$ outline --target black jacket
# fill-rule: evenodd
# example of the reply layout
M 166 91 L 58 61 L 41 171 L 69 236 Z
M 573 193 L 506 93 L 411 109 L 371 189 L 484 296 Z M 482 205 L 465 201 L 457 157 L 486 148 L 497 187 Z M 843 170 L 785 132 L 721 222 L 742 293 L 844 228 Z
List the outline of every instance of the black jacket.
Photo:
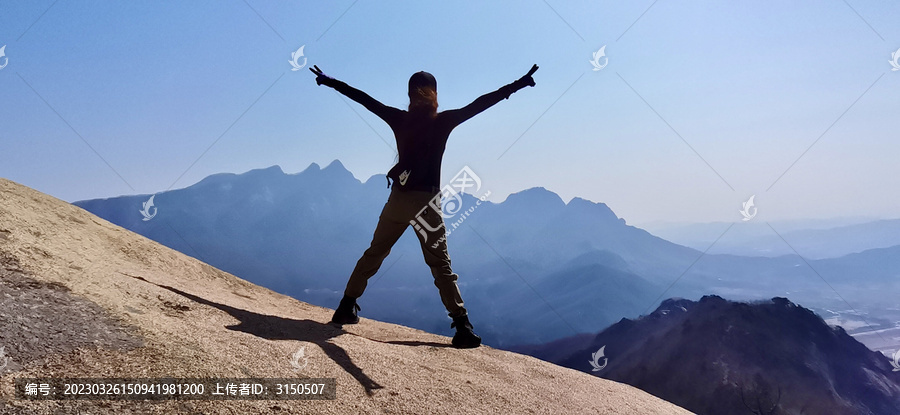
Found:
M 504 86 L 495 91 L 483 95 L 462 108 L 438 112 L 434 118 L 385 105 L 365 93 L 339 80 L 330 80 L 326 84 L 351 99 L 359 103 L 383 120 L 389 125 L 395 136 L 400 161 L 388 172 L 387 178 L 394 180 L 394 186 L 402 190 L 417 190 L 434 191 L 440 188 L 441 161 L 449 135 L 455 127 L 509 96 L 526 85 L 519 81 Z

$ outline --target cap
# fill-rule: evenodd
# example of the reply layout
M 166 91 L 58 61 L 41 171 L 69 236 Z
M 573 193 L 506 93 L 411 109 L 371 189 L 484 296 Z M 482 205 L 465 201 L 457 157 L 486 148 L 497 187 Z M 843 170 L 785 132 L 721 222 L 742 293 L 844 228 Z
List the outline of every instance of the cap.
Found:
M 420 87 L 428 87 L 432 88 L 437 92 L 437 83 L 435 77 L 431 74 L 424 71 L 420 71 L 415 73 L 410 77 L 409 82 L 409 91 L 411 92 Z

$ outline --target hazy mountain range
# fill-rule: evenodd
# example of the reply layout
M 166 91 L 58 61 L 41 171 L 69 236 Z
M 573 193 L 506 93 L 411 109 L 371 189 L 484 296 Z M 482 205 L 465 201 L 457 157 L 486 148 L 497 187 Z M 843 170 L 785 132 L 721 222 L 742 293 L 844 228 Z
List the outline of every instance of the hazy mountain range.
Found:
M 833 258 L 870 249 L 883 248 L 900 245 L 900 219 L 844 218 L 828 220 L 774 221 L 770 223 L 758 222 L 743 223 L 738 227 L 732 228 L 722 239 L 716 240 L 730 224 L 721 222 L 689 224 L 648 223 L 645 228 L 664 239 L 700 250 L 707 249 L 715 240 L 716 242 L 708 252 L 750 256 L 778 256 L 798 253 L 803 257 L 813 259 Z
M 818 309 L 856 315 L 872 324 L 892 325 L 896 298 L 888 293 L 900 292 L 895 273 L 900 267 L 900 247 L 877 249 L 833 259 L 809 261 L 795 255 L 770 258 L 729 255 L 703 255 L 701 251 L 669 242 L 624 222 L 607 205 L 576 198 L 566 203 L 556 194 L 540 187 L 513 194 L 501 203 L 483 203 L 474 210 L 475 196 L 463 194 L 463 208 L 473 210 L 449 236 L 450 253 L 472 321 L 487 343 L 497 346 L 544 342 L 578 333 L 595 332 L 623 318 L 649 313 L 661 299 L 676 296 L 694 299 L 706 294 L 718 294 L 737 299 L 754 299 L 790 295 L 794 300 Z M 154 218 L 145 221 L 140 211 L 151 195 L 138 195 L 74 202 L 78 206 L 121 226 L 253 282 L 314 304 L 335 307 L 356 260 L 368 246 L 377 218 L 389 192 L 381 174 L 360 182 L 336 160 L 323 169 L 314 164 L 300 173 L 286 174 L 277 166 L 236 174 L 214 174 L 187 188 L 154 194 Z M 413 232 L 404 234 L 361 299 L 362 315 L 444 334 L 452 332 Z

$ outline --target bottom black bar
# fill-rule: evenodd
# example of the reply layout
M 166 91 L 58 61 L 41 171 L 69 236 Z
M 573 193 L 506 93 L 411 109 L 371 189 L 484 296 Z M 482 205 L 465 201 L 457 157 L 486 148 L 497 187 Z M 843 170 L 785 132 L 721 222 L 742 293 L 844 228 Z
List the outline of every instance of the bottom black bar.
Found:
M 334 400 L 336 396 L 336 378 L 133 378 L 19 378 L 15 380 L 17 399 L 29 400 L 214 400 Z

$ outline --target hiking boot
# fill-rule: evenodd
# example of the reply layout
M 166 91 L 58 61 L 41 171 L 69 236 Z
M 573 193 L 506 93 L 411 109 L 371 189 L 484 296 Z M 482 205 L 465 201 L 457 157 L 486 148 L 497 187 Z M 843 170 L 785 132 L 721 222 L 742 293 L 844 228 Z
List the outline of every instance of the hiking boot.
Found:
M 359 322 L 359 318 L 356 312 L 360 310 L 360 308 L 356 303 L 356 299 L 348 296 L 344 296 L 341 301 L 332 318 L 331 322 L 338 325 L 351 324 L 355 324 Z
M 469 348 L 475 348 L 481 345 L 481 338 L 473 332 L 473 328 L 466 315 L 453 318 L 453 323 L 451 323 L 451 328 L 455 327 L 457 331 L 452 340 L 452 345 L 456 348 L 462 349 Z

